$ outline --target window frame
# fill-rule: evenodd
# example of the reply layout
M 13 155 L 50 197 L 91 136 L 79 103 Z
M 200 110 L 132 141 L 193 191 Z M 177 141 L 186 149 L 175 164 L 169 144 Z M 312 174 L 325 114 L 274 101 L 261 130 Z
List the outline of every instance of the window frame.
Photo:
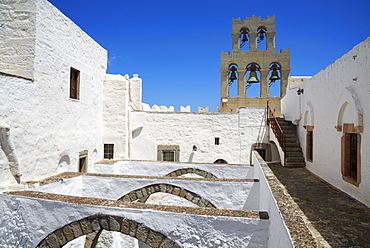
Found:
M 171 162 L 179 162 L 180 160 L 180 146 L 178 145 L 157 145 L 157 161 L 164 161 L 163 151 L 164 152 L 174 152 L 174 158 L 175 160 Z M 166 162 L 170 162 L 172 161 L 168 161 Z
M 341 167 L 342 179 L 347 182 L 357 187 L 360 185 L 361 181 L 361 134 L 356 131 L 354 124 L 343 124 L 343 134 L 341 138 Z M 355 148 L 353 148 L 353 141 L 355 141 Z M 352 147 L 350 146 L 352 142 Z
M 313 155 L 314 143 L 314 139 L 313 126 L 306 126 L 306 160 L 310 162 L 313 162 Z
M 80 71 L 72 67 L 70 69 L 70 80 L 69 97 L 72 99 L 79 100 L 80 98 Z
M 103 158 L 106 159 L 111 160 L 109 159 L 114 159 L 114 144 L 104 144 L 104 151 Z

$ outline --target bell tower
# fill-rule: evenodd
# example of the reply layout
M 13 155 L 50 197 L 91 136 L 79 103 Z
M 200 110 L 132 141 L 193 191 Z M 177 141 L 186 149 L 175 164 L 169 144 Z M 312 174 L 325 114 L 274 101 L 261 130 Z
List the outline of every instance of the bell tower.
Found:
M 279 54 L 275 52 L 275 38 L 276 34 L 275 27 L 275 16 L 264 18 L 253 16 L 245 20 L 237 19 L 232 19 L 232 52 L 221 53 L 221 95 L 219 112 L 232 113 L 237 112 L 239 108 L 253 107 L 266 108 L 267 102 L 278 117 L 281 111 L 280 102 L 281 98 L 285 95 L 290 71 L 290 50 L 285 50 L 281 49 Z M 235 95 L 230 94 L 232 86 L 235 91 Z

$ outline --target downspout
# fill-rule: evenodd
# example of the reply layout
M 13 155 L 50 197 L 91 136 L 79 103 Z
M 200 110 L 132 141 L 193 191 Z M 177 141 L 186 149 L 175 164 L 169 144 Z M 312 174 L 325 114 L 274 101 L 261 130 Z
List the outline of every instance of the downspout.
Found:
M 11 139 L 10 132 L 10 128 L 7 124 L 3 123 L 0 123 L 0 145 L 5 154 L 7 158 L 9 163 L 10 171 L 14 177 L 21 177 L 22 175 L 20 171 L 20 167 L 18 159 L 15 153 L 15 150 L 14 145 Z

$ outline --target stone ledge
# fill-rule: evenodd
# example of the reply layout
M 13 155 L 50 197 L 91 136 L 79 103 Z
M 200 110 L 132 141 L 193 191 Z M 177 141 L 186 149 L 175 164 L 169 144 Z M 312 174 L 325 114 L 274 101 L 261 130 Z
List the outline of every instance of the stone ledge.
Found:
M 137 160 L 119 159 L 113 159 L 109 160 L 105 159 L 95 163 L 93 164 L 101 164 L 112 165 L 116 163 L 117 162 L 123 161 L 138 162 L 160 163 L 166 163 L 185 164 L 206 165 L 213 166 L 217 165 L 220 166 L 220 165 L 223 166 L 246 166 L 248 167 L 253 165 L 247 164 L 218 164 L 203 162 L 188 162 L 170 161 L 160 161 L 142 160 Z
M 52 183 L 57 182 L 63 179 L 67 179 L 76 177 L 81 176 L 104 177 L 112 178 L 143 179 L 154 179 L 173 180 L 196 181 L 203 181 L 226 182 L 259 182 L 259 180 L 257 179 L 229 179 L 207 178 L 198 178 L 174 177 L 170 177 L 148 176 L 127 175 L 105 174 L 89 173 L 77 172 L 63 172 L 65 173 L 58 174 L 39 181 L 39 185 L 44 185 Z
M 221 216 L 236 217 L 256 219 L 269 219 L 267 212 L 253 211 L 232 210 L 226 209 L 203 208 L 191 207 L 174 206 L 164 205 L 159 205 L 139 203 L 125 202 L 121 202 L 113 200 L 109 200 L 96 198 L 80 197 L 65 195 L 46 193 L 42 192 L 28 191 L 14 191 L 12 192 L 5 192 L 5 194 L 24 197 L 41 199 L 53 201 L 66 202 L 74 204 L 89 205 L 101 206 L 106 207 L 124 208 L 139 209 L 150 209 L 156 211 L 162 211 L 176 213 L 198 215 Z

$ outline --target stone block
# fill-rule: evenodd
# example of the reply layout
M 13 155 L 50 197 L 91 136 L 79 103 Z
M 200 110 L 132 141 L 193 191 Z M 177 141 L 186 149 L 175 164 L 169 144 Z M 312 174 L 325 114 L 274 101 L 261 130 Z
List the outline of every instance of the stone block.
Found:
M 173 172 L 168 175 L 171 177 L 177 177 L 177 176 L 176 172 Z
M 143 195 L 142 190 L 137 190 L 136 193 L 137 199 L 139 199 L 143 197 Z
M 195 197 L 191 200 L 194 204 L 198 205 L 198 203 L 200 199 L 199 197 Z
M 60 229 L 56 231 L 55 234 L 57 238 L 60 245 L 62 246 L 66 244 L 67 242 L 68 244 L 68 242 L 62 230 L 63 229 Z
M 180 191 L 179 196 L 184 198 L 187 192 L 186 191 L 186 190 L 181 188 Z
M 172 192 L 173 195 L 177 195 L 177 197 L 180 193 L 180 191 L 181 189 L 177 187 L 174 187 L 173 191 Z
M 72 230 L 72 227 L 69 225 L 67 225 L 62 228 L 62 229 L 66 239 L 67 239 L 68 242 L 74 239 L 75 239 L 74 234 Z
M 45 239 L 35 248 L 50 248 Z
M 130 224 L 128 220 L 124 218 L 122 218 L 121 225 L 121 233 L 128 235 L 129 233 L 130 228 Z
M 146 244 L 154 248 L 159 248 L 162 242 L 165 238 L 166 237 L 162 234 L 158 232 L 156 232 L 152 230 L 150 230 L 148 235 L 147 237 Z
M 159 248 L 181 248 L 177 243 L 172 240 L 171 240 L 167 238 L 162 242 L 162 243 Z
M 145 242 L 149 233 L 149 229 L 143 225 L 141 224 L 139 224 L 137 229 L 136 236 L 137 239 L 143 242 Z
M 159 186 L 160 188 L 160 192 L 164 192 L 165 193 L 166 192 L 166 188 L 167 188 L 165 184 L 161 184 Z
M 152 186 L 151 186 L 147 188 L 147 191 L 149 195 L 153 194 L 155 191 L 154 187 Z
M 206 207 L 206 206 L 208 203 L 208 201 L 204 199 L 200 199 L 198 203 L 198 206 L 202 207 Z
M 160 192 L 160 188 L 159 185 L 154 185 L 155 192 Z
M 110 231 L 115 231 L 119 232 L 121 230 L 119 218 L 118 216 L 117 219 L 111 216 L 108 217 L 109 223 L 109 227 Z
M 101 217 L 100 220 L 100 225 L 102 229 L 110 231 L 108 230 L 110 230 L 108 221 L 107 217 Z
M 144 197 L 148 196 L 148 193 L 146 188 L 144 188 L 140 191 L 142 191 L 143 197 Z
M 167 193 L 171 194 L 173 190 L 174 187 L 170 185 L 167 185 L 166 189 L 166 193 Z
M 130 201 L 135 201 L 137 198 L 137 196 L 135 192 L 131 192 L 129 193 Z
M 194 198 L 192 194 L 189 192 L 187 194 L 186 192 L 185 199 L 186 199 L 190 201 L 192 201 L 193 197 Z
M 91 222 L 86 219 L 84 219 L 80 221 L 80 225 L 83 233 L 85 235 L 90 233 L 93 232 L 92 227 L 92 226 Z
M 181 170 L 178 170 L 174 173 L 176 173 L 176 176 L 181 176 L 182 174 L 181 175 Z
M 131 202 L 130 196 L 129 195 L 125 195 L 125 196 L 121 198 L 122 201 L 127 202 Z
M 91 222 L 91 227 L 93 231 L 99 231 L 101 229 L 100 224 L 99 218 L 97 217 L 95 217 L 88 220 Z
M 129 231 L 128 235 L 132 237 L 136 237 L 137 227 L 138 229 L 138 223 L 134 221 L 130 220 L 128 220 L 129 222 Z
M 47 243 L 50 248 L 59 248 L 60 246 L 60 245 L 56 236 L 54 236 L 56 235 L 52 233 L 51 235 L 50 233 L 50 235 L 45 238 L 47 239 L 45 239 Z

